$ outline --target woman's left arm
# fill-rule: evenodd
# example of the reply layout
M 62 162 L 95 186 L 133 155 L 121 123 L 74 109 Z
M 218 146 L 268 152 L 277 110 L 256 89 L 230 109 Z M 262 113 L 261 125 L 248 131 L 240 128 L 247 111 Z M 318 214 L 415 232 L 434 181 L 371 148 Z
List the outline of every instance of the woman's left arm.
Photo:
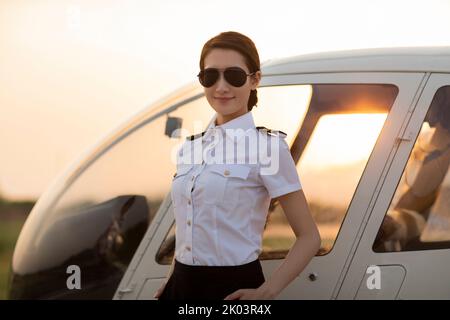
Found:
M 258 289 L 240 289 L 227 296 L 224 300 L 230 300 L 239 299 L 243 300 L 250 299 L 273 299 L 299 275 L 319 250 L 321 242 L 320 234 L 310 212 L 303 190 L 299 190 L 279 197 L 278 199 L 295 234 L 296 240 L 283 262 L 263 284 Z

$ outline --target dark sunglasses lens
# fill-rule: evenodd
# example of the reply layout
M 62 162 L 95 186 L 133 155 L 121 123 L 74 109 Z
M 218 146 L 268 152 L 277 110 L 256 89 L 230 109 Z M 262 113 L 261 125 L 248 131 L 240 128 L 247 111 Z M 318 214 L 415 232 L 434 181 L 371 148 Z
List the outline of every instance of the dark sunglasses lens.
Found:
M 199 75 L 199 80 L 201 84 L 205 87 L 211 87 L 217 80 L 219 76 L 219 71 L 214 69 L 206 69 L 202 71 L 201 71 Z
M 231 69 L 226 69 L 224 72 L 224 76 L 227 82 L 233 86 L 238 87 L 240 87 L 245 84 L 247 76 L 246 72 L 242 69 L 238 68 L 229 68 Z

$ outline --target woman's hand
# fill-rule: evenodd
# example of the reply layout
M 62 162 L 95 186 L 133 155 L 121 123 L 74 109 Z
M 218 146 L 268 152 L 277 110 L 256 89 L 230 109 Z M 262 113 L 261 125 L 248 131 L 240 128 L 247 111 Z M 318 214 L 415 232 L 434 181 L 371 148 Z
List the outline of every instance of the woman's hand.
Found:
M 164 281 L 163 283 L 157 291 L 155 292 L 153 297 L 157 299 L 159 299 L 159 298 L 164 290 L 165 287 L 167 283 L 167 281 Z
M 256 289 L 240 289 L 234 292 L 227 296 L 224 300 L 263 300 L 274 299 L 275 297 L 265 292 L 260 288 Z

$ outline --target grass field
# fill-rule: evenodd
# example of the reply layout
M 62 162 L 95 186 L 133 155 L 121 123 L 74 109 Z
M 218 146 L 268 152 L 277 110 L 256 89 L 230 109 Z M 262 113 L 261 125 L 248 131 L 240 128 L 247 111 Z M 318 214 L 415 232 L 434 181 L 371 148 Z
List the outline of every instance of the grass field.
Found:
M 18 218 L 13 220 L 3 221 L 0 222 L 0 300 L 6 299 L 6 292 L 9 269 L 15 244 L 22 226 L 25 220 L 24 218 L 20 219 Z
M 0 196 L 0 300 L 3 300 L 7 298 L 6 290 L 13 250 L 21 229 L 28 215 L 35 203 L 35 201 L 8 201 Z

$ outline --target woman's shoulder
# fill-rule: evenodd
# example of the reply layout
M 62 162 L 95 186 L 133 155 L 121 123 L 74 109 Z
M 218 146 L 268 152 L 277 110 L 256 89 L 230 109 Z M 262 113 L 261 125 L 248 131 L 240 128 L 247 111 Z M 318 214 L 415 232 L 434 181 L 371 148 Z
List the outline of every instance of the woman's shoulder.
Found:
M 280 130 L 276 130 L 267 128 L 263 126 L 257 126 L 256 128 L 258 132 L 259 132 L 264 135 L 266 135 L 270 137 L 275 137 L 286 138 L 287 136 L 288 135 L 284 132 Z
M 268 145 L 277 145 L 285 150 L 287 146 L 287 143 L 285 139 L 288 135 L 286 133 L 280 130 L 276 130 L 267 128 L 263 126 L 260 126 L 256 127 L 258 134 Z

